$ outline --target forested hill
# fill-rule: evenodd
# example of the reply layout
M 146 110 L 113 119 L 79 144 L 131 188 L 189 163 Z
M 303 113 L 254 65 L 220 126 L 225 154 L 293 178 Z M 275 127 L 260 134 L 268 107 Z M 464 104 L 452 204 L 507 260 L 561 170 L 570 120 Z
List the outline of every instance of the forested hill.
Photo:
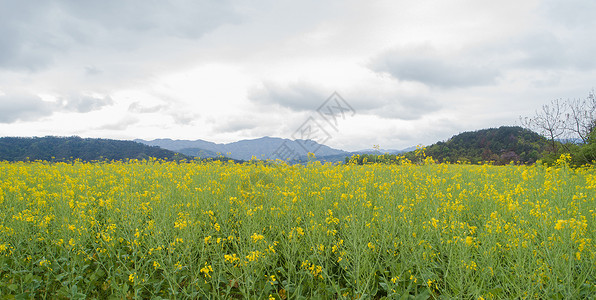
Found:
M 84 161 L 105 160 L 144 159 L 151 157 L 171 160 L 183 158 L 189 158 L 185 156 L 172 151 L 146 145 L 131 141 L 125 141 L 105 139 L 98 139 L 74 137 L 56 137 L 49 136 L 45 137 L 4 137 L 0 138 L 0 161 L 24 161 L 28 160 L 65 161 L 70 161 L 76 159 L 80 159 Z
M 547 139 L 530 130 L 516 126 L 512 127 L 504 126 L 499 128 L 486 129 L 470 132 L 465 132 L 454 136 L 450 139 L 444 142 L 439 142 L 427 147 L 425 151 L 427 156 L 431 156 L 435 159 L 441 162 L 450 161 L 448 162 L 466 161 L 474 163 L 481 161 L 492 161 L 496 164 L 506 164 L 510 162 L 533 163 L 540 158 L 542 153 L 547 149 Z

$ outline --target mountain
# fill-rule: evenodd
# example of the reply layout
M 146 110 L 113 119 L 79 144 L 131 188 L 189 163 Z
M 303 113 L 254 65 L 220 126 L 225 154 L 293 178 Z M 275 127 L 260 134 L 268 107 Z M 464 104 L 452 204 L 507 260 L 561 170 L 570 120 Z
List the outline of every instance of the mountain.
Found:
M 170 150 L 180 152 L 187 155 L 202 157 L 216 157 L 220 155 L 240 160 L 249 160 L 254 157 L 258 159 L 280 159 L 285 160 L 288 158 L 303 161 L 307 160 L 308 150 L 315 153 L 317 159 L 328 161 L 343 161 L 343 157 L 350 155 L 350 152 L 336 149 L 315 142 L 310 140 L 294 140 L 271 137 L 262 137 L 262 138 L 243 140 L 235 142 L 223 144 L 219 144 L 202 140 L 197 140 L 193 141 L 187 140 L 158 139 L 149 141 L 137 139 L 136 141 L 148 145 L 161 147 Z M 341 157 L 341 159 L 335 159 L 334 156 Z
M 107 159 L 116 160 L 153 157 L 163 159 L 187 159 L 192 157 L 232 159 L 238 162 L 249 160 L 254 157 L 258 159 L 277 159 L 288 160 L 293 163 L 308 161 L 308 151 L 315 153 L 316 159 L 322 162 L 336 162 L 347 161 L 352 155 L 359 154 L 361 160 L 373 161 L 386 160 L 390 162 L 396 161 L 396 156 L 415 147 L 398 150 L 367 149 L 351 152 L 336 149 L 308 140 L 293 140 L 271 137 L 265 137 L 222 144 L 201 140 L 184 140 L 158 139 L 150 141 L 141 140 L 127 141 L 73 137 L 55 137 L 49 136 L 32 138 L 12 137 L 0 138 L 0 160 L 16 161 L 31 160 L 54 160 L 61 161 L 79 159 L 86 161 Z M 468 161 L 474 163 L 481 161 L 492 161 L 498 164 L 505 164 L 515 160 L 524 163 L 534 163 L 547 148 L 547 140 L 533 131 L 519 127 L 504 127 L 487 129 L 458 134 L 447 140 L 426 147 L 425 154 L 441 162 Z M 413 162 L 416 158 L 415 150 L 403 154 Z
M 201 149 L 215 153 L 219 152 L 217 151 L 225 144 L 218 144 L 211 142 L 203 140 L 193 140 L 195 141 L 187 140 L 158 139 L 148 141 L 140 139 L 136 139 L 133 141 L 151 146 L 156 146 L 173 151 L 178 151 L 184 149 L 191 149 L 196 148 Z
M 534 163 L 548 147 L 546 138 L 530 130 L 517 126 L 504 126 L 497 128 L 493 128 L 461 133 L 443 142 L 438 142 L 425 148 L 425 154 L 441 162 L 447 161 L 451 162 L 462 161 L 466 161 L 474 163 L 481 161 L 492 161 L 496 164 L 506 164 L 510 162 Z M 405 156 L 411 159 L 415 156 L 414 152 L 408 152 Z
M 62 161 L 70 161 L 76 159 L 80 159 L 84 161 L 101 160 L 110 160 L 143 159 L 150 157 L 172 160 L 191 158 L 172 151 L 131 141 L 127 141 L 104 139 L 81 138 L 76 136 L 70 137 L 61 137 L 47 136 L 45 137 L 4 137 L 0 138 L 0 161 L 25 161 L 29 160 Z

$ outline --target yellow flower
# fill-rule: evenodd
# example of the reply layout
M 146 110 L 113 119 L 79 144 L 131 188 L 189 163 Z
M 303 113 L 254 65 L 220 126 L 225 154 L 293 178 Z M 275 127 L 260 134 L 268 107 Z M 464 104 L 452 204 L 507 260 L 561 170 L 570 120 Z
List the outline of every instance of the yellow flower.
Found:
M 261 254 L 261 252 L 259 251 L 251 251 L 246 257 L 247 260 L 251 262 L 253 261 L 257 261 Z
M 254 242 L 256 243 L 257 242 L 264 239 L 264 236 L 256 233 L 254 233 L 251 237 L 253 241 Z
M 239 260 L 239 259 L 236 254 L 228 255 L 227 253 L 225 256 L 224 254 L 225 261 L 230 262 L 228 263 L 233 263 Z
M 558 220 L 554 228 L 557 230 L 560 230 L 564 228 L 565 226 L 566 223 L 567 225 L 567 220 Z
M 210 273 L 213 272 L 212 266 L 205 263 L 204 268 L 203 266 L 200 270 L 201 274 L 202 272 L 206 278 L 211 278 L 211 277 Z
M 129 281 L 132 283 L 134 283 L 135 279 L 137 275 L 136 272 L 134 273 L 129 274 Z
M 48 260 L 44 258 L 44 259 L 39 262 L 39 265 L 43 267 L 44 266 L 48 265 L 49 263 L 49 261 Z

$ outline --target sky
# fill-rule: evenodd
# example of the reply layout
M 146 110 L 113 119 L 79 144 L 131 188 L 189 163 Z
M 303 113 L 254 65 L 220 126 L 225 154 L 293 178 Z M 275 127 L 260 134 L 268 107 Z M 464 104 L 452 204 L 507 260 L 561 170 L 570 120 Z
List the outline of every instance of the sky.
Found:
M 508 0 L 496 1 L 474 0 L 431 1 L 394 0 L 390 1 L 313 1 L 258 0 L 248 1 L 163 0 L 45 1 L 0 0 L 0 136 L 74 136 L 119 139 L 199 139 L 223 143 L 266 136 L 286 138 L 310 138 L 335 148 L 351 151 L 370 148 L 397 149 L 443 141 L 461 132 L 495 127 L 520 125 L 519 116 L 533 116 L 535 111 L 553 99 L 584 99 L 596 86 L 596 17 L 596 0 Z

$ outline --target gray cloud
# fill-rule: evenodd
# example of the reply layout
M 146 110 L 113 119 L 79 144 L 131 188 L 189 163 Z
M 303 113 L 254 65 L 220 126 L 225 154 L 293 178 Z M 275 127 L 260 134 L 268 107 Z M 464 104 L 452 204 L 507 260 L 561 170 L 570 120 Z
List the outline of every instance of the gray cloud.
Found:
M 52 46 L 55 37 L 47 26 L 47 17 L 44 16 L 45 12 L 49 11 L 49 1 L 0 1 L 0 68 L 12 68 L 33 70 L 47 65 L 52 59 L 45 54 L 45 51 L 55 47 Z
M 100 69 L 94 66 L 87 66 L 83 69 L 85 69 L 85 74 L 89 76 L 98 75 L 102 73 L 103 71 Z
M 330 95 L 332 91 L 323 92 L 323 89 L 307 82 L 296 82 L 283 85 L 271 82 L 264 82 L 262 88 L 254 89 L 249 92 L 248 99 L 254 102 L 266 105 L 278 105 L 297 111 L 301 111 L 316 110 L 326 99 Z
M 4 95 L 0 95 L 0 123 L 12 123 L 18 121 L 26 121 L 38 119 L 52 114 L 56 104 L 44 101 L 38 96 L 23 94 L 6 94 Z
M 258 120 L 254 118 L 250 118 L 243 116 L 238 116 L 224 120 L 219 120 L 215 123 L 214 130 L 218 132 L 227 133 L 232 133 L 240 131 L 250 130 L 255 129 L 258 125 Z
M 55 112 L 68 112 L 85 113 L 101 109 L 106 106 L 113 104 L 113 100 L 109 96 L 99 97 L 92 97 L 84 95 L 77 95 L 59 96 L 57 102 L 44 101 L 40 96 L 28 93 L 10 92 L 0 95 L 0 123 L 12 123 L 18 121 L 34 121 L 40 118 L 50 116 Z
M 554 1 L 546 1 L 542 3 L 539 16 L 550 25 L 522 30 L 517 34 L 510 35 L 497 39 L 472 44 L 459 50 L 449 49 L 441 49 L 425 44 L 407 47 L 399 47 L 380 53 L 372 58 L 367 67 L 376 72 L 388 74 L 397 80 L 418 82 L 431 86 L 445 88 L 462 88 L 495 85 L 499 79 L 503 78 L 513 71 L 543 72 L 547 71 L 556 72 L 571 70 L 576 71 L 591 71 L 596 69 L 596 61 L 592 58 L 596 50 L 596 42 L 589 37 L 596 35 L 596 18 L 587 18 L 584 10 L 593 11 L 596 7 L 596 2 L 573 0 L 571 4 Z M 585 19 L 585 22 L 577 22 L 576 18 Z
M 136 49 L 156 49 L 148 46 L 157 44 L 163 46 L 175 47 L 173 40 L 180 39 L 196 39 L 223 24 L 237 22 L 242 18 L 235 10 L 230 1 L 194 1 L 190 0 L 149 2 L 140 0 L 126 1 L 109 0 L 105 1 L 0 1 L 0 68 L 12 69 L 38 70 L 48 66 L 60 56 L 88 51 L 94 47 L 112 51 L 121 56 L 126 56 Z M 93 66 L 92 72 L 99 69 Z
M 347 94 L 342 94 L 346 102 L 359 114 L 371 114 L 391 119 L 410 120 L 416 120 L 427 114 L 440 110 L 442 106 L 435 99 L 422 95 L 415 95 L 401 91 L 397 88 L 384 86 L 369 86 L 370 82 L 363 82 L 360 86 L 350 87 Z M 284 85 L 268 82 L 261 88 L 253 90 L 249 95 L 249 99 L 256 103 L 264 105 L 278 105 L 297 112 L 306 111 L 315 112 L 327 99 L 330 95 L 325 93 L 323 88 L 307 82 L 298 82 Z
M 428 95 L 424 91 L 420 91 L 416 94 L 393 87 L 383 88 L 383 86 L 375 87 L 376 86 L 365 88 L 364 86 L 344 97 L 355 109 L 358 114 L 366 114 L 375 115 L 387 119 L 410 120 L 417 120 L 428 114 L 441 110 L 443 106 L 436 99 Z
M 388 51 L 379 55 L 373 59 L 369 66 L 372 71 L 386 73 L 399 80 L 420 82 L 430 86 L 435 86 L 444 88 L 467 87 L 486 85 L 494 84 L 500 73 L 497 69 L 482 61 L 476 61 L 464 55 L 458 56 L 443 57 L 437 54 L 436 50 L 427 47 L 408 49 L 397 49 Z
M 102 110 L 84 117 L 97 126 L 107 122 L 103 129 L 116 130 L 128 128 L 148 136 L 167 130 L 176 136 L 203 134 L 209 139 L 220 133 L 228 139 L 276 134 L 288 136 L 337 89 L 364 121 L 354 127 L 364 132 L 376 132 L 374 139 L 398 137 L 405 143 L 422 139 L 429 141 L 450 136 L 461 130 L 477 129 L 497 123 L 494 117 L 512 115 L 514 119 L 530 107 L 530 114 L 546 98 L 578 96 L 594 86 L 596 37 L 596 2 L 592 0 L 542 0 L 531 2 L 507 1 L 493 5 L 478 5 L 471 2 L 447 5 L 419 5 L 404 1 L 381 1 L 372 5 L 362 1 L 252 1 L 174 0 L 152 1 L 132 0 L 80 1 L 66 0 L 34 1 L 0 0 L 0 87 L 6 94 L 0 96 L 0 123 L 11 123 L 9 130 L 33 133 L 46 124 L 59 135 L 64 119 L 48 118 L 55 111 L 65 118 L 90 111 Z M 252 107 L 244 106 L 245 85 L 263 78 L 273 79 L 248 92 Z M 130 104 L 139 95 L 147 95 L 158 103 L 139 102 Z M 346 143 L 361 144 L 346 130 Z M 57 98 L 56 103 L 43 101 L 48 94 Z M 287 74 L 304 81 L 286 82 Z M 86 97 L 80 91 L 103 95 L 99 97 Z M 230 93 L 216 94 L 219 87 Z M 43 119 L 43 124 L 33 124 L 36 119 Z M 85 128 L 86 133 L 92 133 L 96 128 Z M 437 123 L 444 116 L 449 122 Z M 21 121 L 33 122 L 22 127 Z
M 567 70 L 571 69 L 582 70 L 591 70 L 596 68 L 596 62 L 593 58 L 593 55 L 596 51 L 596 43 L 585 37 L 580 36 L 572 38 L 568 37 L 562 38 L 551 32 L 536 32 L 518 38 L 509 44 L 501 46 L 499 51 L 506 51 L 512 54 L 511 66 L 517 68 L 536 70 Z M 592 34 L 596 34 L 595 29 Z
M 443 107 L 435 99 L 428 97 L 398 96 L 393 96 L 396 98 L 387 101 L 387 104 L 379 108 L 370 110 L 369 113 L 390 119 L 411 120 L 417 120 L 430 113 L 440 110 Z
M 189 125 L 198 118 L 198 115 L 194 113 L 190 112 L 175 111 L 168 114 L 173 118 L 174 123 L 180 125 Z
M 112 105 L 113 101 L 111 97 L 107 96 L 103 97 L 93 97 L 82 95 L 74 95 L 62 99 L 62 108 L 68 111 L 76 111 L 74 112 L 84 113 L 100 109 L 106 106 Z
M 547 19 L 551 22 L 561 24 L 568 28 L 577 29 L 582 29 L 593 28 L 596 23 L 596 19 L 594 17 L 594 13 L 596 10 L 596 2 L 589 0 L 569 0 L 565 1 L 551 0 L 542 1 L 541 9 Z
M 98 2 L 66 1 L 60 5 L 71 14 L 81 20 L 85 20 L 98 26 L 110 30 L 139 33 L 150 32 L 160 35 L 172 35 L 177 37 L 194 39 L 226 22 L 237 22 L 240 18 L 232 5 L 231 1 L 186 0 L 178 1 L 167 1 L 149 2 L 141 0 L 125 1 L 110 0 Z

